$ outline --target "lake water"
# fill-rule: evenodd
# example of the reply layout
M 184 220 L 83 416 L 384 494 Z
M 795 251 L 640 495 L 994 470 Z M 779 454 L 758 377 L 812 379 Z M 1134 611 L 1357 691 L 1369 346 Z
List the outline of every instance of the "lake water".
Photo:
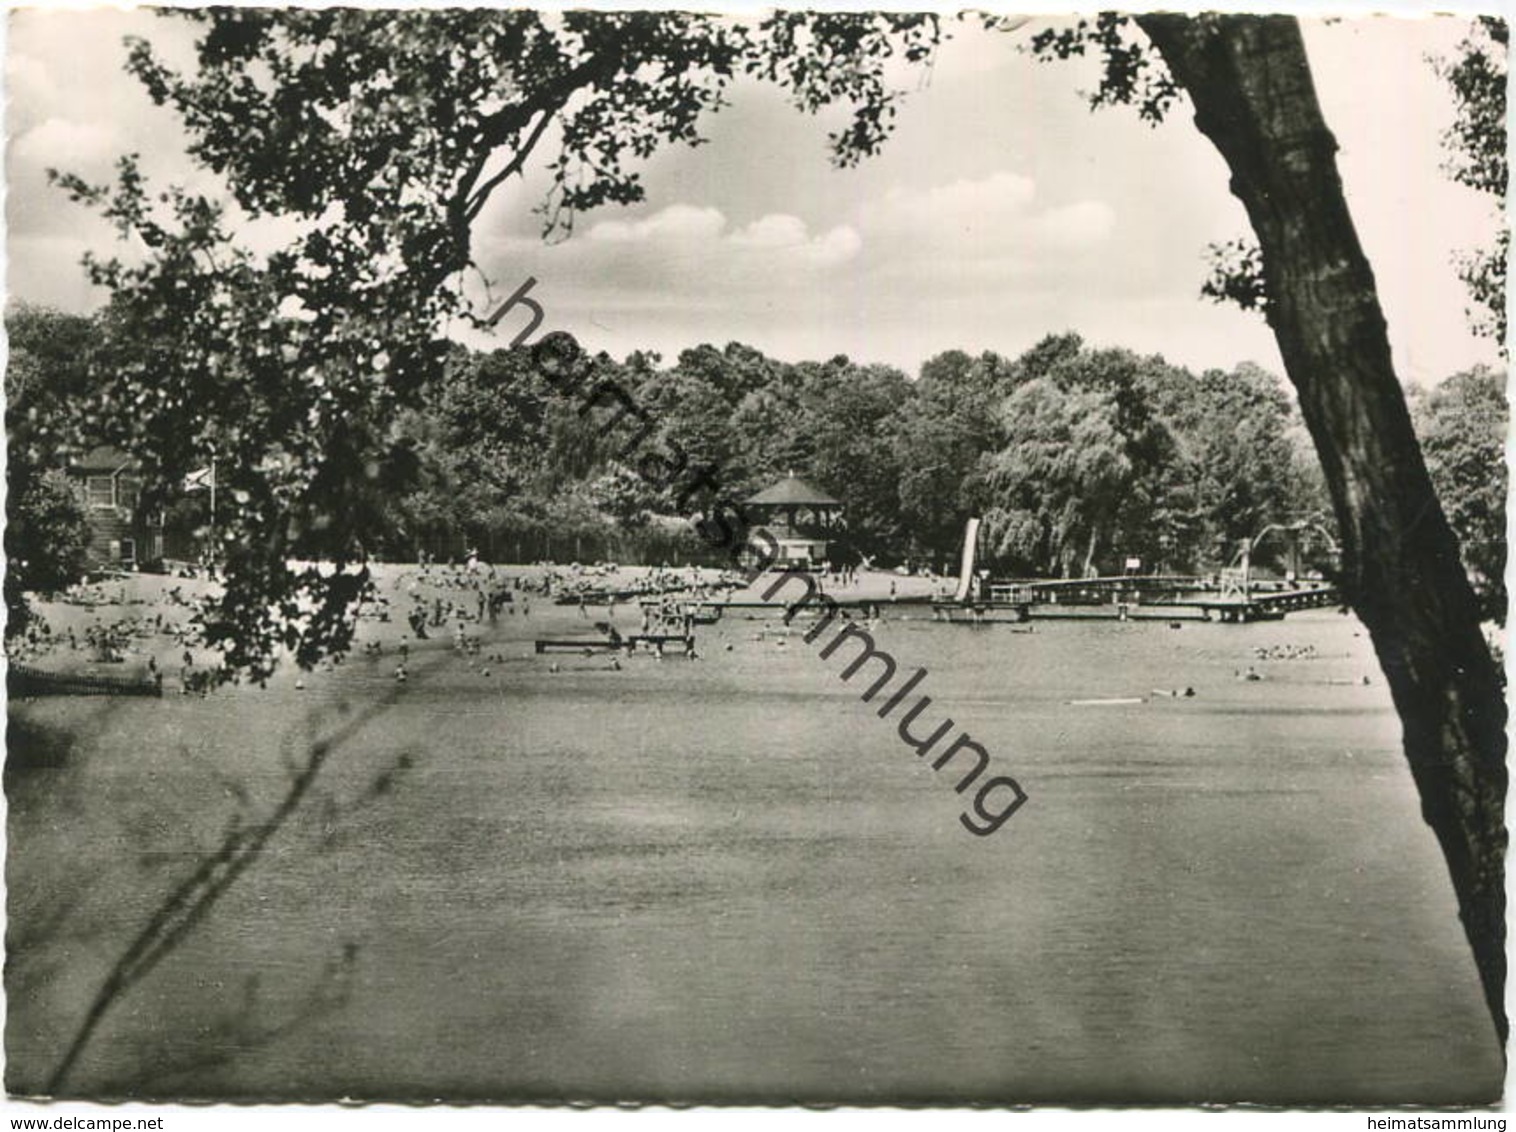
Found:
M 411 681 L 396 694 L 388 665 L 352 661 L 297 691 L 286 676 L 269 689 L 157 701 L 43 701 L 13 709 L 22 720 L 78 737 L 11 785 L 8 1085 L 23 1091 L 44 1081 L 111 963 L 165 892 L 216 845 L 232 814 L 275 797 L 282 781 L 276 736 L 344 733 L 314 794 L 187 941 L 120 1001 L 92 1041 L 65 1092 L 188 1097 L 747 1101 L 1474 1103 L 1498 1098 L 1503 1070 L 1435 840 L 1421 821 L 1388 695 L 1356 620 L 1323 611 L 1269 624 L 1039 623 L 1034 633 L 889 620 L 875 634 L 904 667 L 928 669 L 920 688 L 990 751 L 995 772 L 1016 777 L 1030 799 L 996 835 L 975 838 L 959 824 L 964 800 L 883 722 L 799 635 L 774 636 L 773 621 L 730 619 L 702 632 L 700 662 L 566 658 L 556 674 L 514 640 L 487 678 L 442 647 L 414 655 Z M 1254 646 L 1315 646 L 1312 659 L 1257 661 Z M 1194 698 L 1154 697 L 1191 685 Z M 1234 679 L 1251 663 L 1265 679 Z

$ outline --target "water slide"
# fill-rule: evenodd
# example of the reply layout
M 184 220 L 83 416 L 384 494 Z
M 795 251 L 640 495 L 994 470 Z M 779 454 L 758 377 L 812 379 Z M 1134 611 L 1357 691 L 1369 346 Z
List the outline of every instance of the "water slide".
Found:
M 976 560 L 978 532 L 981 520 L 976 517 L 970 517 L 966 523 L 959 581 L 953 600 L 958 603 L 966 603 L 972 593 Z

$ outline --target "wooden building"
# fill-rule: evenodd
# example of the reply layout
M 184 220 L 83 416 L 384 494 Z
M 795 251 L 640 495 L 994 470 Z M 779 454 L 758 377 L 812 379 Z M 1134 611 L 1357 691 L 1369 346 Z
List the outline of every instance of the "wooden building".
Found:
M 779 553 L 775 565 L 794 568 L 819 568 L 828 558 L 830 544 L 841 529 L 841 501 L 808 484 L 791 473 L 778 482 L 744 501 L 743 506 L 755 529 L 764 529 L 777 542 Z
M 69 469 L 69 476 L 77 484 L 90 532 L 87 560 L 89 570 L 133 570 L 164 557 L 162 515 L 146 513 L 140 502 L 142 479 L 138 465 L 132 457 L 114 448 L 100 447 L 90 451 Z

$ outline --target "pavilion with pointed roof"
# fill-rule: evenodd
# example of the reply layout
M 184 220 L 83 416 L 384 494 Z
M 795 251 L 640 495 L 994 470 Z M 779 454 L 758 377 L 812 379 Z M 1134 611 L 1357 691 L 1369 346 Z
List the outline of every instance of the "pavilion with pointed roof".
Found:
M 745 500 L 742 506 L 755 527 L 765 529 L 778 545 L 778 556 L 774 564 L 785 566 L 818 567 L 827 560 L 829 541 L 840 527 L 841 501 L 803 481 L 791 472 L 777 483 Z

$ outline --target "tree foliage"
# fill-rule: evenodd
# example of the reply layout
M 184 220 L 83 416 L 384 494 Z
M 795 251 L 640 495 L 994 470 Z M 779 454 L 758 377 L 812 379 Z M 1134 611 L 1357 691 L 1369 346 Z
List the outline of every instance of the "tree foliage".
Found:
M 1295 518 L 1312 505 L 1295 491 L 1305 455 L 1287 443 L 1293 412 L 1277 378 L 1246 362 L 1231 373 L 1210 369 L 1199 375 L 1155 357 L 1143 358 L 1124 350 L 1067 349 L 1068 339 L 1047 339 L 1014 363 L 1018 384 L 1002 408 L 1000 447 L 986 463 L 986 516 L 992 546 L 1004 566 L 1020 572 L 1072 575 L 1115 568 L 1129 555 L 1168 569 L 1212 570 L 1227 564 L 1239 541 L 1255 537 L 1266 524 Z
M 1454 97 L 1456 119 L 1443 138 L 1449 154 L 1447 170 L 1456 181 L 1488 196 L 1503 210 L 1508 183 L 1507 116 L 1508 24 L 1498 17 L 1481 16 L 1459 46 L 1456 59 L 1437 61 L 1437 67 Z M 1463 253 L 1458 270 L 1480 312 L 1469 311 L 1475 331 L 1493 337 L 1503 348 L 1506 341 L 1506 284 L 1510 229 L 1502 222 L 1494 247 Z
M 1096 89 L 1084 95 L 1092 109 L 1121 105 L 1134 107 L 1141 119 L 1156 127 L 1181 95 L 1180 89 L 1131 17 L 1107 10 L 1090 19 L 1082 18 L 1070 25 L 1045 28 L 1032 36 L 1028 49 L 1040 62 L 1059 61 L 1093 54 L 1101 66 L 1101 80 Z
M 79 407 L 94 394 L 93 365 L 105 347 L 95 320 L 38 307 L 20 306 L 9 311 L 5 320 L 10 352 L 5 374 L 7 453 L 6 478 L 7 496 L 5 546 L 7 561 L 4 587 L 8 635 L 24 630 L 31 616 L 26 594 L 61 590 L 80 579 L 84 573 L 89 535 L 81 500 L 62 472 L 86 444 L 79 428 Z
M 61 472 L 51 471 L 32 477 L 11 477 L 14 487 L 8 486 L 5 545 L 7 560 L 5 590 L 8 636 L 24 629 L 32 618 L 25 594 L 34 593 L 48 594 L 60 591 L 80 580 L 85 572 L 89 530 L 77 490 Z
M 1019 380 L 1011 363 L 990 351 L 974 358 L 961 351 L 949 351 L 928 360 L 896 416 L 891 457 L 897 471 L 900 527 L 929 559 L 946 559 L 960 540 L 966 519 L 983 511 L 989 504 L 987 481 L 988 457 L 1001 446 L 1000 406 Z
M 1076 573 L 1088 567 L 1111 570 L 1132 553 L 1176 569 L 1224 566 L 1240 540 L 1309 508 L 1298 483 L 1309 474 L 1309 456 L 1286 438 L 1298 424 L 1278 378 L 1250 365 L 1201 373 L 1119 349 L 1091 350 L 1076 334 L 1050 335 L 1015 359 L 948 351 L 928 360 L 914 382 L 895 370 L 835 357 L 825 362 L 784 363 L 740 343 L 687 349 L 669 366 L 646 354 L 595 360 L 597 377 L 623 388 L 648 413 L 649 444 L 686 453 L 690 468 L 713 467 L 724 494 L 739 501 L 793 471 L 842 499 L 845 530 L 832 542 L 834 556 L 945 565 L 957 550 L 967 516 L 986 515 L 990 565 L 1023 573 Z M 480 354 L 458 348 L 405 427 L 413 438 L 422 483 L 398 508 L 387 550 L 410 558 L 418 545 L 511 547 L 524 534 L 548 527 L 604 545 L 638 546 L 656 561 L 660 535 L 682 516 L 680 486 L 649 481 L 626 449 L 630 426 L 602 427 L 603 410 L 549 388 L 522 349 Z
M 1503 375 L 1482 365 L 1449 378 L 1429 392 L 1420 393 L 1412 400 L 1412 410 L 1427 467 L 1449 520 L 1458 535 L 1464 561 L 1481 600 L 1486 616 L 1504 623 L 1506 602 L 1505 573 L 1507 550 L 1505 528 L 1508 473 L 1504 459 L 1509 422 Z

